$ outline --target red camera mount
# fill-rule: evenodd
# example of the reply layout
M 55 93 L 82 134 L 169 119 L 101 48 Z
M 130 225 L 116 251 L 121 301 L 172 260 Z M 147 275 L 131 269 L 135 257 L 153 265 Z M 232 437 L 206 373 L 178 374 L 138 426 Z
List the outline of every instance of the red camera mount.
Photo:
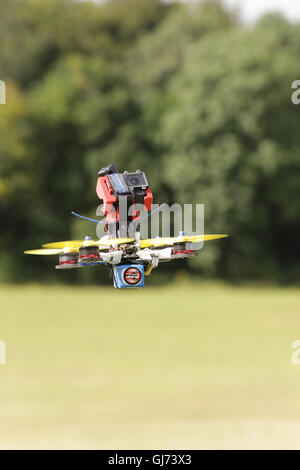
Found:
M 118 236 L 122 226 L 122 233 L 128 233 L 129 224 L 139 218 L 141 210 L 140 209 L 143 205 L 143 212 L 150 212 L 153 200 L 153 196 L 146 177 L 145 173 L 139 170 L 134 173 L 130 173 L 126 171 L 120 174 L 114 164 L 99 170 L 96 191 L 99 198 L 103 203 L 102 212 L 107 218 L 108 234 L 113 237 Z M 120 209 L 121 203 L 125 207 L 126 215 L 121 217 L 121 213 Z M 139 229 L 137 223 L 136 230 Z

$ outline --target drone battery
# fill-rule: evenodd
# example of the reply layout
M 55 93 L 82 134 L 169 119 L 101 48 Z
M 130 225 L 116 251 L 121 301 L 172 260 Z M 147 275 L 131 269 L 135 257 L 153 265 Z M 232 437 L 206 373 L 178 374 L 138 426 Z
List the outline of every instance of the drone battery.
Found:
M 79 260 L 82 261 L 91 261 L 96 260 L 100 258 L 99 247 L 94 245 L 90 246 L 85 246 L 80 248 L 79 251 Z
M 127 265 L 121 265 L 113 267 L 114 281 L 114 288 L 129 288 L 144 287 L 144 266 L 141 264 L 131 264 Z

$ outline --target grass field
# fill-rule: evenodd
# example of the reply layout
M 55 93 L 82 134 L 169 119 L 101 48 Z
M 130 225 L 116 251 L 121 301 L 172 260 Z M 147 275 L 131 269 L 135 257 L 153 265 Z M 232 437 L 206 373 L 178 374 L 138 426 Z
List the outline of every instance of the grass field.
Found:
M 165 449 L 300 448 L 300 367 L 291 363 L 291 341 L 300 338 L 300 289 L 238 288 L 203 283 L 199 284 L 183 284 L 160 288 L 146 288 L 140 291 L 117 291 L 111 288 L 29 287 L 0 287 L 0 339 L 7 343 L 7 364 L 0 367 L 0 448 L 104 449 L 149 448 Z

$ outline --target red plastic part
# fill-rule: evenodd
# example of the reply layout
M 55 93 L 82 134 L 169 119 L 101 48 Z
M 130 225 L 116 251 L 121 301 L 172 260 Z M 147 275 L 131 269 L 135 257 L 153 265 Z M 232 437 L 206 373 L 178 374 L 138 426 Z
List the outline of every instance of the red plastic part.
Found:
M 151 209 L 153 201 L 153 195 L 149 186 L 146 192 L 146 195 L 144 199 L 144 204 L 147 210 L 147 211 L 151 211 Z
M 105 177 L 99 177 L 97 182 L 96 191 L 99 198 L 99 199 L 103 201 L 103 212 L 106 216 L 111 210 L 111 208 L 116 201 L 116 196 L 114 195 L 114 191 L 111 185 L 107 176 L 103 176 Z

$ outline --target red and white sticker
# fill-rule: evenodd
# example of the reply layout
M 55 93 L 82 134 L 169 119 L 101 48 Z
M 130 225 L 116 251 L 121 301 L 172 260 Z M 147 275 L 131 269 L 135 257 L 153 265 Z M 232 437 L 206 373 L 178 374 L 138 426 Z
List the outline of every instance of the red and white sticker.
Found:
M 131 268 L 127 268 L 123 273 L 123 277 L 124 281 L 125 282 L 130 285 L 134 285 L 138 284 L 141 280 L 141 271 L 137 268 L 133 267 L 129 267 Z

